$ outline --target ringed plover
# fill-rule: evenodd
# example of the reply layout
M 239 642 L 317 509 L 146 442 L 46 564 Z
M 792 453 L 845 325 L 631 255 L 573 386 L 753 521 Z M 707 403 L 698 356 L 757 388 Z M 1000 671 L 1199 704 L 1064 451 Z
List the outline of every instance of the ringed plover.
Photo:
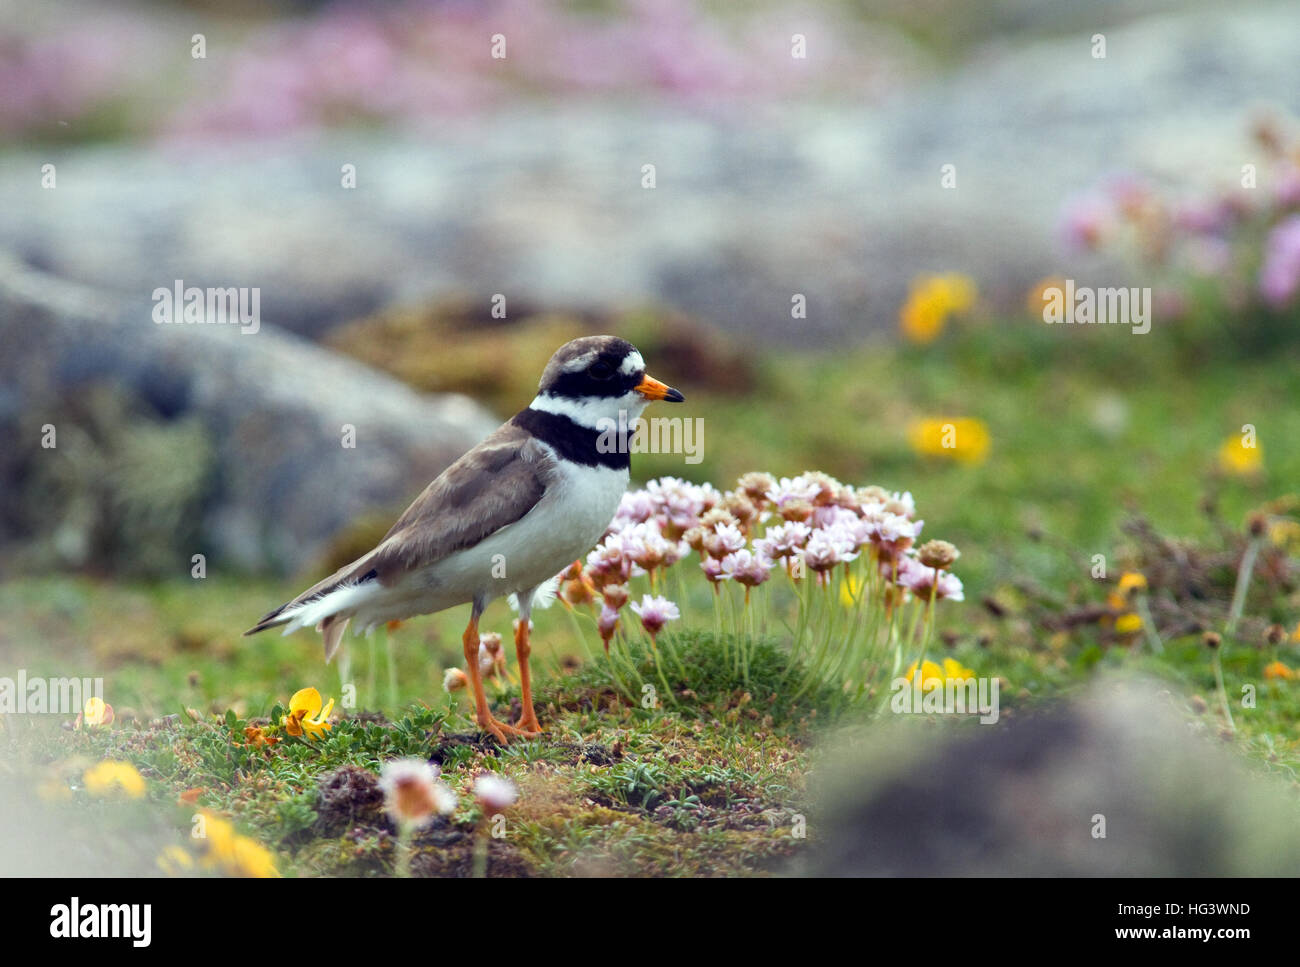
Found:
M 313 625 L 323 634 L 326 661 L 334 657 L 349 621 L 362 633 L 384 623 L 472 603 L 471 617 L 462 639 L 466 670 L 473 690 L 478 725 L 504 743 L 509 735 L 534 736 L 541 732 L 532 701 L 529 664 L 529 620 L 535 591 L 595 545 L 606 532 L 628 484 L 630 459 L 626 447 L 599 446 L 600 428 L 635 419 L 650 401 L 683 402 L 683 394 L 646 374 L 642 356 L 630 342 L 608 335 L 574 339 L 556 351 L 542 374 L 537 395 L 528 406 L 446 469 L 404 512 L 377 547 L 263 617 L 245 636 L 283 625 L 285 634 Z M 478 621 L 491 600 L 510 593 L 517 596 L 520 612 L 514 635 L 522 688 L 522 716 L 513 726 L 498 720 L 490 712 L 480 677 Z

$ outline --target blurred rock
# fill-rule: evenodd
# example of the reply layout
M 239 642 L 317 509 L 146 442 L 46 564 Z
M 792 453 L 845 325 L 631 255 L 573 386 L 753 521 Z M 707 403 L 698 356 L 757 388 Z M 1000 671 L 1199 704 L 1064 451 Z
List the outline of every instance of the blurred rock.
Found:
M 1102 679 L 1086 698 L 1050 711 L 936 733 L 933 727 L 910 728 L 904 723 L 870 734 L 829 755 L 816 771 L 813 785 L 824 812 L 809 819 L 809 833 L 819 841 L 812 856 L 790 872 L 817 876 L 1199 876 L 1292 875 L 1300 862 L 1300 808 L 1283 782 L 1250 769 L 1217 739 L 1189 733 L 1193 727 L 1156 684 Z M 1098 815 L 1105 817 L 1105 838 L 1092 837 Z
M 1082 280 L 1099 266 L 1054 251 L 1061 204 L 1116 171 L 1139 169 L 1159 178 L 1236 186 L 1242 164 L 1259 160 L 1248 138 L 1250 116 L 1261 100 L 1300 113 L 1299 5 L 1259 2 L 1160 14 L 1107 30 L 1106 59 L 1091 56 L 1091 27 L 1042 41 L 991 42 L 960 68 L 878 105 L 851 106 L 795 100 L 733 111 L 694 112 L 656 100 L 630 105 L 585 99 L 446 120 L 432 137 L 354 131 L 272 143 L 173 145 L 163 150 L 117 145 L 13 153 L 0 175 L 0 244 L 56 274 L 135 296 L 179 278 L 193 285 L 260 286 L 268 316 L 296 332 L 314 335 L 388 303 L 460 297 L 485 306 L 494 293 L 537 305 L 607 310 L 642 304 L 666 306 L 761 342 L 805 346 L 846 344 L 868 329 L 892 329 L 910 278 L 934 270 L 969 272 L 998 304 L 1020 309 L 1028 284 L 1064 266 Z M 57 165 L 58 188 L 40 188 L 41 164 Z M 657 165 L 657 188 L 641 188 L 641 165 Z M 357 188 L 339 187 L 342 165 L 356 164 Z M 807 320 L 791 318 L 791 297 L 807 296 Z M 956 166 L 956 189 L 939 186 L 945 164 Z M 1013 23 L 1026 23 L 1020 3 L 1000 7 Z M 1105 284 L 1130 284 L 1112 265 Z
M 125 296 L 56 278 L 0 256 L 0 424 L 9 443 L 0 455 L 0 486 L 6 496 L 0 519 L 0 543 L 43 541 L 60 563 L 126 572 L 189 574 L 191 554 L 200 552 L 243 568 L 295 569 L 323 551 L 331 537 L 355 517 L 392 504 L 399 511 L 440 470 L 493 429 L 499 420 L 464 395 L 422 396 L 382 374 L 262 323 L 259 332 L 245 334 L 233 325 L 160 325 L 152 321 L 150 296 Z M 44 425 L 55 425 L 57 445 L 51 450 L 40 445 Z M 343 447 L 343 425 L 355 426 L 356 448 Z

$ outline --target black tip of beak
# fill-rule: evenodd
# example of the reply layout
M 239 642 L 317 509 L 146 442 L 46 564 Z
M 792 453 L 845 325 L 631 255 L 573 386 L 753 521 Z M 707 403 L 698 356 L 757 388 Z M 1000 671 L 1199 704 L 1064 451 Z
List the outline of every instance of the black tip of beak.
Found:
M 665 395 L 664 400 L 668 402 L 682 402 L 686 399 L 681 392 L 674 388 L 670 388 Z

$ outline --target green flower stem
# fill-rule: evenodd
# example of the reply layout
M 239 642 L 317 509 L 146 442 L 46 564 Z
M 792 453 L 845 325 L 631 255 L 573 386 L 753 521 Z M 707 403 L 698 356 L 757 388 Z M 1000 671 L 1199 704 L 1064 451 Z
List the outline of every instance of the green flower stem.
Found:
M 396 850 L 395 875 L 400 878 L 411 878 L 410 867 L 413 850 L 412 845 L 414 830 L 414 824 L 402 822 L 399 826 Z
M 924 633 L 922 637 L 921 649 L 917 664 L 918 669 L 922 669 L 922 675 L 924 680 L 923 666 L 927 652 L 932 642 L 934 623 L 934 605 L 936 600 L 939 569 L 935 568 L 935 580 L 930 590 L 929 599 L 925 602 L 924 615 Z M 915 631 L 915 622 L 912 630 Z
M 1243 613 L 1249 585 L 1258 555 L 1263 542 L 1263 537 L 1253 537 L 1249 542 L 1243 556 L 1239 570 L 1225 630 L 1227 635 L 1232 635 Z
M 378 653 L 376 633 L 372 631 L 367 637 L 368 662 L 365 701 L 372 708 L 377 707 L 376 694 L 376 679 L 378 660 Z
M 487 833 L 486 815 L 476 831 L 474 848 L 472 860 L 472 877 L 477 879 L 486 878 L 487 874 L 487 869 L 489 838 Z
M 1215 649 L 1212 659 L 1212 663 L 1216 680 L 1217 688 L 1225 715 L 1230 729 L 1235 733 L 1235 725 L 1227 698 L 1220 655 L 1221 649 Z
M 671 636 L 666 636 L 664 645 L 664 649 L 667 653 L 671 661 L 676 668 L 679 674 L 684 680 L 688 679 L 688 674 L 683 663 L 681 661 L 677 651 L 673 644 Z
M 383 625 L 382 631 L 386 662 L 388 683 L 388 709 L 391 714 L 396 714 L 399 707 L 398 690 L 398 679 L 394 647 L 386 625 Z
M 620 632 L 612 639 L 609 655 L 611 672 L 620 691 L 629 702 L 635 704 L 642 679 L 634 664 L 628 655 L 628 644 L 626 636 Z M 621 665 L 624 672 L 630 675 L 630 680 L 634 685 L 624 681 L 623 675 L 619 671 Z
M 346 694 L 345 689 L 349 686 L 354 684 L 351 679 L 352 665 L 350 648 L 345 640 L 338 652 L 336 665 L 339 677 L 339 689 L 341 694 Z
M 650 637 L 650 645 L 656 673 L 667 697 L 668 701 L 675 705 L 678 704 L 665 675 L 660 660 L 659 652 L 654 637 Z
M 1154 654 L 1162 654 L 1164 650 L 1163 643 L 1153 620 L 1146 595 L 1138 594 L 1135 601 L 1135 608 L 1141 620 L 1145 637 Z
M 593 658 L 593 652 L 588 642 L 585 634 L 578 619 L 576 611 L 573 607 L 561 604 L 567 614 L 573 631 L 575 636 L 579 641 L 583 649 L 584 655 L 589 661 Z
M 820 600 L 815 623 L 818 629 L 818 640 L 807 673 L 801 686 L 793 697 L 798 700 L 816 682 L 824 679 L 824 667 L 827 654 L 833 640 L 834 615 L 827 610 L 833 606 L 830 601 L 830 581 L 821 588 Z
M 724 660 L 728 660 L 730 656 L 729 651 L 729 644 L 722 631 L 722 607 L 721 602 L 722 590 L 719 583 L 710 582 L 713 594 L 714 628 L 715 641 L 721 641 L 724 649 Z

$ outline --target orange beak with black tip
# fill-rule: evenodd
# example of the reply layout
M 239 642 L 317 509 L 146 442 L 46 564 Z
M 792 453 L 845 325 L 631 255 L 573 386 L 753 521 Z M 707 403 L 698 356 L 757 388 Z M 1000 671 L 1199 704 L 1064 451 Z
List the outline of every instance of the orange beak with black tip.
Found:
M 684 395 L 677 390 L 646 374 L 641 381 L 634 389 L 649 401 L 684 402 Z

